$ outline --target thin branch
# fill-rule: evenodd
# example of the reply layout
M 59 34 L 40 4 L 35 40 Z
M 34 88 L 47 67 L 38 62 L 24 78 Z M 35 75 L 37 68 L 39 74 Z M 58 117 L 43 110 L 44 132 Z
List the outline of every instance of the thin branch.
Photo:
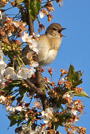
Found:
M 26 80 L 25 80 L 28 85 L 35 90 L 36 93 L 41 95 L 45 95 L 45 94 L 42 90 L 38 88 L 27 78 Z
M 47 93 L 43 92 L 42 88 L 37 88 L 32 82 L 31 83 L 29 79 L 27 79 L 25 80 L 28 85 L 32 88 L 34 89 L 32 90 L 36 90 L 35 91 L 39 96 L 42 102 L 43 108 L 44 111 L 47 107 L 47 99 L 46 94 Z M 43 83 L 43 82 L 42 81 L 42 83 Z
M 27 11 L 27 16 L 28 20 L 29 30 L 30 35 L 32 35 L 34 32 L 34 26 L 33 22 L 34 22 L 30 15 L 29 10 L 28 4 L 26 5 Z

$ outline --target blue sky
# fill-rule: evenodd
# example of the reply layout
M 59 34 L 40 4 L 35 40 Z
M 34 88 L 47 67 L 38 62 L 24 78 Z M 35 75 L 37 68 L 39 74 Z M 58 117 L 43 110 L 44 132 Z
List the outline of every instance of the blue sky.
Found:
M 81 87 L 83 87 L 84 91 L 88 93 L 89 97 L 90 95 L 89 83 L 90 77 L 90 34 L 90 1 L 88 0 L 65 0 L 63 5 L 60 9 L 58 4 L 54 3 L 55 12 L 52 12 L 53 18 L 51 22 L 49 23 L 47 20 L 47 16 L 40 20 L 45 26 L 47 28 L 49 24 L 54 23 L 52 22 L 60 23 L 66 30 L 63 31 L 63 34 L 67 37 L 63 37 L 63 38 L 60 49 L 56 58 L 54 62 L 51 64 L 45 67 L 51 67 L 55 70 L 53 75 L 53 79 L 56 83 L 58 81 L 59 77 L 59 71 L 61 68 L 65 69 L 69 70 L 68 69 L 71 63 L 74 66 L 76 71 L 80 70 L 83 72 L 84 70 L 84 73 L 82 77 L 83 81 L 83 84 L 81 84 Z M 89 134 L 90 132 L 90 105 L 90 99 L 89 99 L 82 97 L 83 98 L 78 98 L 82 100 L 84 107 L 85 105 L 84 111 L 81 117 L 80 116 L 80 120 L 77 125 L 81 126 L 86 127 L 87 131 L 86 134 Z M 6 113 L 4 108 L 5 107 L 0 105 L 0 128 L 1 134 L 14 134 L 14 131 L 15 127 L 9 128 L 8 132 L 7 129 L 9 125 L 9 121 L 6 116 Z M 38 25 L 36 21 L 35 24 L 35 32 L 38 32 Z M 62 134 L 66 134 L 66 132 L 64 130 L 64 128 L 60 128 Z M 47 72 L 47 70 L 45 74 L 44 72 L 44 76 L 49 76 Z M 43 30 L 42 34 L 46 31 L 44 30 Z

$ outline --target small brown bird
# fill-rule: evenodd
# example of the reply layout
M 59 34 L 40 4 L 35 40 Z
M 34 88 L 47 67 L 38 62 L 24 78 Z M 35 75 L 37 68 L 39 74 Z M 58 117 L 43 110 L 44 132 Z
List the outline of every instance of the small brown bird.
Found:
M 62 39 L 62 36 L 65 36 L 61 33 L 62 31 L 63 30 L 67 28 L 63 28 L 60 24 L 56 23 L 52 23 L 47 29 L 44 35 L 41 35 L 39 40 L 38 41 L 38 46 L 39 50 L 38 59 L 40 65 L 46 65 L 52 63 L 55 59 L 57 55 L 58 51 L 59 50 Z
M 46 30 L 45 34 L 41 35 L 40 36 L 38 40 L 38 49 L 39 47 L 38 59 L 39 65 L 43 65 L 44 66 L 53 62 L 55 59 L 57 55 L 58 51 L 59 50 L 62 39 L 63 35 L 64 36 L 61 32 L 63 32 L 61 31 L 67 28 L 63 28 L 60 24 L 56 23 L 52 23 Z M 21 57 L 24 57 L 23 60 L 25 64 L 28 64 L 28 61 L 25 56 L 25 51 L 29 50 L 29 48 L 27 45 L 26 48 L 25 48 Z

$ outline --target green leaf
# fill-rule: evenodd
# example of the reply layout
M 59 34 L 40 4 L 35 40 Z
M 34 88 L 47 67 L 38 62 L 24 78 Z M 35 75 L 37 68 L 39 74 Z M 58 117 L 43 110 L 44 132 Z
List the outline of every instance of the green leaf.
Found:
M 59 115 L 59 114 L 57 114 L 55 115 L 55 118 L 54 118 L 55 120 L 53 120 L 53 122 L 56 128 L 58 128 L 58 126 L 64 126 L 64 123 L 71 118 L 71 114 L 70 113 L 65 113 L 64 111 L 62 114 Z M 59 119 L 59 121 L 57 121 Z M 56 118 L 56 119 L 55 118 Z M 56 120 L 56 121 L 55 120 Z
M 89 98 L 88 94 L 84 91 L 82 89 L 81 93 L 76 94 L 73 90 L 69 91 L 68 92 L 68 93 L 72 93 L 76 96 L 86 97 Z
M 17 122 L 18 121 L 14 118 L 13 117 L 15 116 L 7 116 L 10 121 L 10 127 L 16 124 Z
M 80 91 L 82 92 L 77 94 L 75 92 L 74 95 L 76 96 L 80 96 L 89 98 L 88 94 L 84 91 Z
M 14 81 L 14 80 L 10 83 L 9 84 L 9 85 L 3 89 L 6 93 L 6 97 L 8 95 L 12 95 L 16 93 L 17 91 L 18 93 L 18 86 L 22 83 L 19 81 Z M 16 88 L 16 91 L 12 89 Z
M 10 127 L 16 124 L 17 123 L 16 119 L 13 119 L 10 123 Z
M 72 84 L 73 88 L 74 88 L 82 83 L 82 81 L 81 77 L 83 73 L 80 72 L 82 71 L 77 71 L 75 72 L 73 65 L 70 65 L 68 73 L 68 79 L 71 83 L 72 81 Z
M 25 0 L 16 0 L 17 5 L 18 5 L 24 1 Z
M 19 126 L 19 125 L 24 119 L 25 118 L 21 116 L 17 113 L 18 114 L 10 115 L 8 116 L 7 114 L 7 116 L 10 121 L 10 127 L 16 124 Z
M 41 5 L 39 1 L 37 0 L 30 0 L 29 11 L 30 14 L 33 20 L 35 20 L 38 14 L 40 9 L 41 9 Z

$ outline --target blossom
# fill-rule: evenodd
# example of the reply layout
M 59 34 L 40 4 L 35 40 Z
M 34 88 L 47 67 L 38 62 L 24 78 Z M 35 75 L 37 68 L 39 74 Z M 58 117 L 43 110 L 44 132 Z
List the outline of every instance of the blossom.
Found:
M 29 34 L 25 32 L 24 31 L 24 35 L 22 37 L 23 42 L 28 42 L 32 43 L 32 36 L 29 36 Z
M 30 69 L 28 74 L 28 78 L 31 78 L 32 74 L 33 75 L 36 70 L 36 68 L 35 70 L 32 66 L 31 69 Z
M 11 107 L 11 106 L 6 105 L 6 111 L 10 114 L 14 114 L 16 110 L 17 111 L 26 111 L 26 107 L 24 105 L 18 106 L 19 105 L 15 106 Z
M 3 60 L 3 52 L 1 46 L 1 40 L 0 42 L 0 61 Z
M 63 0 L 56 0 L 56 2 L 59 2 L 59 6 L 61 7 L 63 3 Z
M 17 110 L 18 111 L 22 111 L 22 106 L 18 106 L 14 108 Z
M 3 59 L 3 53 L 1 49 L 0 52 L 0 82 L 2 82 L 4 86 L 4 82 L 6 81 L 4 77 L 5 66 L 6 67 L 7 66 Z M 2 88 L 3 88 L 3 87 L 2 86 Z
M 51 1 L 49 1 L 48 3 L 47 1 L 46 7 L 49 12 L 54 11 L 55 11 L 53 7 L 53 5 Z
M 41 35 L 36 35 L 34 32 L 33 35 L 29 36 L 28 33 L 24 32 L 24 35 L 22 37 L 23 42 L 27 42 L 29 46 L 29 48 L 38 54 L 39 49 L 38 48 L 38 41 L 37 43 L 38 37 Z
M 32 65 L 32 67 L 38 67 L 39 63 L 38 65 L 38 62 L 34 61 Z
M 7 67 L 4 72 L 5 75 L 8 79 L 10 76 L 11 79 L 16 80 L 18 79 L 17 74 L 15 72 L 13 67 Z
M 46 134 L 49 132 L 44 128 L 43 130 L 42 127 L 38 126 L 35 127 L 35 130 L 32 129 L 31 124 L 29 130 L 30 128 L 30 134 L 43 134 L 41 133 Z
M 5 98 L 2 94 L 0 97 L 0 103 L 2 103 L 3 104 L 6 100 L 6 96 Z
M 2 19 L 2 12 L 0 10 L 0 19 Z
M 12 34 L 10 31 L 8 34 L 9 37 L 13 35 Z
M 18 72 L 17 74 L 18 78 L 23 79 L 27 79 L 28 75 L 28 69 L 26 68 L 21 68 Z
M 72 98 L 75 96 L 71 93 L 66 92 L 63 96 L 62 98 L 66 100 L 69 105 L 72 101 Z
M 20 79 L 26 79 L 31 77 L 34 73 L 35 69 L 33 68 L 29 69 L 27 68 L 23 68 L 19 70 L 17 74 L 17 77 Z
M 53 17 L 51 14 L 49 14 L 47 15 L 48 19 L 48 22 L 50 22 Z
M 26 26 L 26 22 L 23 22 L 23 23 L 16 20 L 11 23 L 14 24 L 15 27 L 18 28 L 22 25 L 21 24 L 25 27 Z
M 6 13 L 2 13 L 0 10 L 0 24 L 4 24 L 2 23 L 5 22 L 7 18 Z
M 36 40 L 32 39 L 32 44 L 29 44 L 29 48 L 38 54 L 39 49 L 38 48 L 38 42 Z
M 6 64 L 2 59 L 0 62 L 0 71 L 3 71 L 7 65 Z
M 63 96 L 63 98 L 64 98 L 68 97 L 69 99 L 70 95 L 69 93 L 65 93 Z
M 22 123 L 22 128 L 24 131 L 28 129 L 26 128 L 28 127 L 26 123 Z
M 41 33 L 39 32 L 44 30 L 42 29 L 46 29 L 44 25 L 39 22 L 39 27 L 38 32 Z
M 44 112 L 43 110 L 41 113 L 42 115 L 42 118 L 44 118 L 44 122 L 46 125 L 49 121 L 49 118 L 50 120 L 53 116 L 53 108 L 49 107 L 51 108 L 46 108 Z
M 35 107 L 39 108 L 40 110 L 42 105 L 41 101 L 35 101 L 34 103 Z
M 6 111 L 10 114 L 14 114 L 16 110 L 15 107 L 6 106 Z
M 42 18 L 46 15 L 48 15 L 48 12 L 44 9 L 43 8 L 39 14 L 41 19 Z
M 4 7 L 9 1 L 10 0 L 0 0 L 0 8 Z
M 77 112 L 79 112 L 75 109 L 71 109 L 71 114 L 76 115 L 77 115 Z

